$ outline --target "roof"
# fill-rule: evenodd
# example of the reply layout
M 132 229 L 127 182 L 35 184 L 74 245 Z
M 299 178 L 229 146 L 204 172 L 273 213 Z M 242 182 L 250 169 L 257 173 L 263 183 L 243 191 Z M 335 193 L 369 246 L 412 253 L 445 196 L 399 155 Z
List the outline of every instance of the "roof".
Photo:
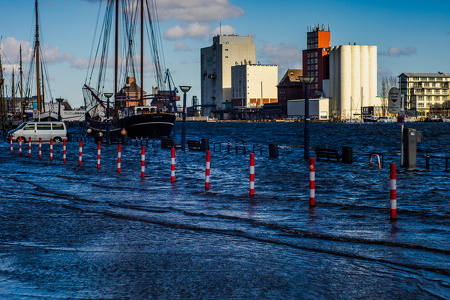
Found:
M 439 72 L 435 73 L 403 73 L 398 76 L 399 77 L 403 75 L 407 77 L 439 77 L 443 78 L 450 77 L 450 74 L 442 73 L 443 72 Z
M 280 83 L 295 82 L 300 82 L 298 78 L 299 76 L 303 76 L 303 70 L 301 69 L 288 69 L 284 76 L 283 77 L 280 81 Z

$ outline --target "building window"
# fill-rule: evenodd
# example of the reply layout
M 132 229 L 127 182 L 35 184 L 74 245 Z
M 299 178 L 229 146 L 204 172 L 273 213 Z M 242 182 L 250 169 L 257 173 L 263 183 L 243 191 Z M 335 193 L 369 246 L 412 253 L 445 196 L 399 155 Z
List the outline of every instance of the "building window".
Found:
M 418 102 L 418 107 L 420 108 L 424 108 L 424 103 L 422 102 Z

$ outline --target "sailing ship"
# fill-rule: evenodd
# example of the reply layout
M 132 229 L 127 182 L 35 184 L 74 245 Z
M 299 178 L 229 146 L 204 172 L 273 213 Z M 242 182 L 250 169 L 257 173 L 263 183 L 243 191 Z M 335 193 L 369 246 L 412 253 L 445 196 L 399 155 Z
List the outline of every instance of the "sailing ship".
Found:
M 146 137 L 151 138 L 165 136 L 170 136 L 176 117 L 176 102 L 179 98 L 169 70 L 163 71 L 163 65 L 159 32 L 155 27 L 157 23 L 155 4 L 150 0 L 130 0 L 126 1 L 108 0 L 106 4 L 106 9 L 103 24 L 102 34 L 98 42 L 97 51 L 90 64 L 90 75 L 83 87 L 83 91 L 86 109 L 85 119 L 90 132 L 97 138 L 105 135 L 107 139 L 117 137 L 126 133 L 130 138 Z M 144 32 L 148 33 L 156 85 L 149 95 L 144 89 Z M 108 65 L 108 53 L 111 47 L 109 42 L 113 23 L 114 25 L 114 76 L 113 80 L 114 84 L 113 92 L 106 92 L 105 83 L 108 79 L 106 72 Z M 140 30 L 139 38 L 134 39 L 137 33 L 139 26 Z M 119 82 L 124 82 L 124 86 L 119 89 Z M 140 70 L 138 78 L 136 69 Z M 118 49 L 124 49 L 122 53 Z M 140 85 L 136 82 L 140 79 Z

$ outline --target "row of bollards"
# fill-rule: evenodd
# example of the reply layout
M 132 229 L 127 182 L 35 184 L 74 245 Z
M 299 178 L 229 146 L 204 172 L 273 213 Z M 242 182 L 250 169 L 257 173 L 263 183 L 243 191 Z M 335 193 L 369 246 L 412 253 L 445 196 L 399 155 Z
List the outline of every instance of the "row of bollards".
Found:
M 396 164 L 391 162 L 390 167 L 390 219 L 397 219 L 397 202 L 396 179 Z M 309 160 L 309 207 L 316 207 L 316 177 L 315 158 L 311 157 Z M 255 154 L 250 152 L 249 159 L 250 163 L 249 168 L 249 196 L 255 196 Z M 206 155 L 205 162 L 205 190 L 210 190 L 211 168 L 211 150 L 204 151 Z M 141 178 L 145 177 L 146 146 L 141 146 L 141 153 L 140 160 L 141 168 L 140 170 Z M 175 148 L 171 148 L 171 168 L 171 182 L 175 183 L 175 166 L 176 162 L 175 157 Z M 121 169 L 122 145 L 118 143 L 117 160 L 117 172 L 120 173 Z M 100 140 L 97 144 L 97 169 L 101 169 L 101 154 L 102 144 Z M 79 144 L 78 165 L 82 167 L 83 149 L 83 141 L 80 139 Z M 63 162 L 66 163 L 66 142 L 64 139 L 63 144 Z M 42 139 L 39 139 L 39 159 L 42 159 Z M 50 161 L 53 161 L 53 141 L 50 141 Z M 30 140 L 28 156 L 31 156 L 31 142 Z M 10 152 L 14 153 L 13 145 L 11 142 Z M 277 145 L 271 149 L 278 149 Z M 19 154 L 23 153 L 19 149 Z M 21 149 L 20 143 L 18 148 Z M 276 153 L 271 154 L 275 155 Z

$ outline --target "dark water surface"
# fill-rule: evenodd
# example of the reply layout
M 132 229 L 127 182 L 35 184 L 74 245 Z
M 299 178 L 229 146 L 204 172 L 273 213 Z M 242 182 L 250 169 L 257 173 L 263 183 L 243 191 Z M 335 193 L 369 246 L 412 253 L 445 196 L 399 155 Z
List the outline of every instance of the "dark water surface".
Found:
M 205 152 L 176 150 L 176 183 L 170 183 L 170 150 L 158 148 L 158 142 L 150 141 L 147 146 L 145 179 L 140 178 L 140 143 L 123 147 L 121 174 L 116 172 L 117 145 L 103 145 L 101 168 L 96 168 L 97 145 L 85 143 L 82 167 L 78 166 L 78 142 L 68 143 L 68 163 L 62 164 L 62 145 L 55 145 L 55 160 L 49 162 L 48 145 L 44 145 L 43 160 L 37 159 L 37 145 L 33 145 L 32 157 L 27 157 L 26 146 L 22 155 L 9 153 L 9 144 L 3 142 L 0 147 L 0 222 L 0 298 L 9 299 L 353 299 L 450 299 L 450 172 L 445 172 L 445 157 L 450 156 L 450 123 L 411 123 L 404 126 L 423 131 L 423 140 L 418 146 L 417 170 L 409 171 L 400 169 L 400 127 L 396 124 L 355 124 L 311 123 L 311 145 L 339 149 L 343 146 L 353 146 L 353 165 L 319 161 L 316 166 L 316 208 L 308 206 L 308 165 L 303 159 L 303 123 L 187 123 L 188 139 L 209 138 L 211 149 L 211 190 L 204 191 Z M 397 163 L 398 220 L 389 219 L 389 165 L 392 161 Z M 254 198 L 249 196 L 249 152 L 256 153 L 256 185 Z M 384 159 L 383 168 L 367 167 L 371 153 L 380 153 Z M 268 158 L 268 144 L 274 142 L 280 145 L 279 158 Z M 425 169 L 425 151 L 431 153 L 430 170 Z M 177 124 L 174 138 L 180 141 L 181 125 Z M 245 139 L 245 154 L 242 146 Z

